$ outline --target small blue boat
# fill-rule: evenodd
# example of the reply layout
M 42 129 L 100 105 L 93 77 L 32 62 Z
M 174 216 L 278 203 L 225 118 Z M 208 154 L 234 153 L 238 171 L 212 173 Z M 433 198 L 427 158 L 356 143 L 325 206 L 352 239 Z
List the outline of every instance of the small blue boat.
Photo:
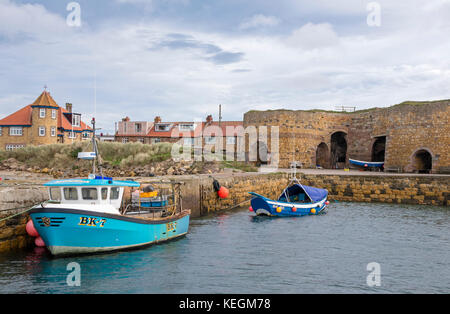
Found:
M 380 162 L 374 162 L 362 161 L 353 159 L 349 159 L 350 164 L 361 167 L 370 168 L 380 168 L 384 166 L 384 161 Z
M 118 181 L 108 177 L 98 176 L 93 173 L 86 179 L 72 179 L 54 180 L 44 184 L 49 190 L 50 200 L 33 208 L 29 212 L 34 226 L 48 249 L 54 255 L 65 255 L 111 251 L 140 247 L 177 238 L 187 234 L 189 226 L 190 211 L 182 209 L 180 186 L 179 182 L 160 183 L 172 186 L 172 193 L 164 196 L 165 203 L 158 203 L 162 206 L 145 207 L 137 206 L 125 198 L 125 194 L 139 188 L 140 184 L 134 181 Z M 97 146 L 93 137 L 94 156 L 98 156 Z
M 302 185 L 296 178 L 283 191 L 277 200 L 272 200 L 263 196 L 253 192 L 248 192 L 255 197 L 251 201 L 251 208 L 255 213 L 257 215 L 280 216 L 297 216 L 316 215 L 323 212 L 329 203 L 327 200 L 328 190 Z

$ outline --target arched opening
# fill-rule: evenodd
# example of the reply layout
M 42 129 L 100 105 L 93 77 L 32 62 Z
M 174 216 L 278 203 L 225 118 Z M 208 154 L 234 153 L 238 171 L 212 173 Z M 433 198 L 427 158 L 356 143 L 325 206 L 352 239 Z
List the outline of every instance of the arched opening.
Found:
M 330 164 L 329 157 L 329 152 L 328 147 L 326 143 L 323 142 L 319 144 L 316 150 L 316 167 L 327 168 L 329 168 Z
M 419 173 L 430 173 L 432 169 L 432 156 L 427 150 L 423 149 L 422 149 L 420 150 L 419 150 L 414 154 L 413 161 L 415 171 Z
M 380 162 L 385 161 L 385 154 L 386 140 L 386 136 L 380 136 L 382 137 L 377 137 L 372 147 L 372 154 L 371 161 L 374 162 Z
M 346 164 L 347 160 L 347 138 L 346 140 L 347 134 L 344 132 L 336 132 L 331 135 L 331 152 L 330 157 L 331 167 L 335 169 L 344 168 Z
M 255 154 L 253 158 L 256 156 L 256 160 L 257 165 L 264 165 L 269 163 L 270 156 L 266 143 L 262 142 L 263 141 L 258 141 L 251 146 L 251 150 L 253 151 L 253 154 Z M 250 161 L 255 161 L 254 159 Z

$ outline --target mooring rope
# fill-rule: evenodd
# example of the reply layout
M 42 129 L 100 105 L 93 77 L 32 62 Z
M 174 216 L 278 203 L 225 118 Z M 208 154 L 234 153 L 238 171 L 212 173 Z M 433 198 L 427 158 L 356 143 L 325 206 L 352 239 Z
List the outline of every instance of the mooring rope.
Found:
M 7 220 L 16 216 L 18 216 L 27 212 L 34 208 L 37 205 L 44 204 L 46 201 L 42 202 L 40 202 L 33 205 L 31 207 L 26 210 L 12 215 L 4 218 L 0 219 L 0 222 Z M 19 207 L 8 209 L 0 210 L 0 213 L 6 211 L 12 211 L 20 209 L 26 208 L 29 206 L 21 206 L 23 207 Z
M 243 204 L 244 203 L 248 202 L 249 200 L 250 202 L 253 197 L 252 197 L 239 203 L 225 209 L 224 208 L 225 212 L 227 210 L 233 209 Z

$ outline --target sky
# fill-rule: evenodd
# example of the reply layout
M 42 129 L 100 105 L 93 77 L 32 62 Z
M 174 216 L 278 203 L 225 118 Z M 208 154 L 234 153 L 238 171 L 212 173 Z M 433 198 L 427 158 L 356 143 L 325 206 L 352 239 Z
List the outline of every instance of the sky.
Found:
M 250 110 L 289 109 L 297 110 L 318 109 L 334 110 L 338 105 L 361 109 L 388 106 L 408 101 L 450 99 L 450 0 L 407 0 L 403 1 L 329 0 L 92 0 L 67 1 L 63 0 L 0 0 L 0 119 L 31 103 L 43 92 L 45 86 L 60 107 L 72 102 L 75 113 L 80 112 L 87 123 L 93 115 L 105 134 L 113 132 L 115 122 L 126 116 L 135 121 L 152 121 L 157 115 L 164 121 L 203 121 L 209 113 L 218 120 L 218 106 L 222 105 L 223 120 L 242 120 L 244 113 Z

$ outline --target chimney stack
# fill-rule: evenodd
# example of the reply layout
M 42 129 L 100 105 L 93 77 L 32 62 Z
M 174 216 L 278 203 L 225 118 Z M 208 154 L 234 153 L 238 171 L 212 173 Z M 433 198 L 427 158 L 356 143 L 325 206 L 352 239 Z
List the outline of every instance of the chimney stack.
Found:
M 212 123 L 213 119 L 212 115 L 208 115 L 206 118 L 206 123 L 208 124 Z
M 72 113 L 72 104 L 70 103 L 66 103 L 66 110 L 70 113 Z
M 162 121 L 160 116 L 156 116 L 154 119 L 154 123 L 160 123 Z

